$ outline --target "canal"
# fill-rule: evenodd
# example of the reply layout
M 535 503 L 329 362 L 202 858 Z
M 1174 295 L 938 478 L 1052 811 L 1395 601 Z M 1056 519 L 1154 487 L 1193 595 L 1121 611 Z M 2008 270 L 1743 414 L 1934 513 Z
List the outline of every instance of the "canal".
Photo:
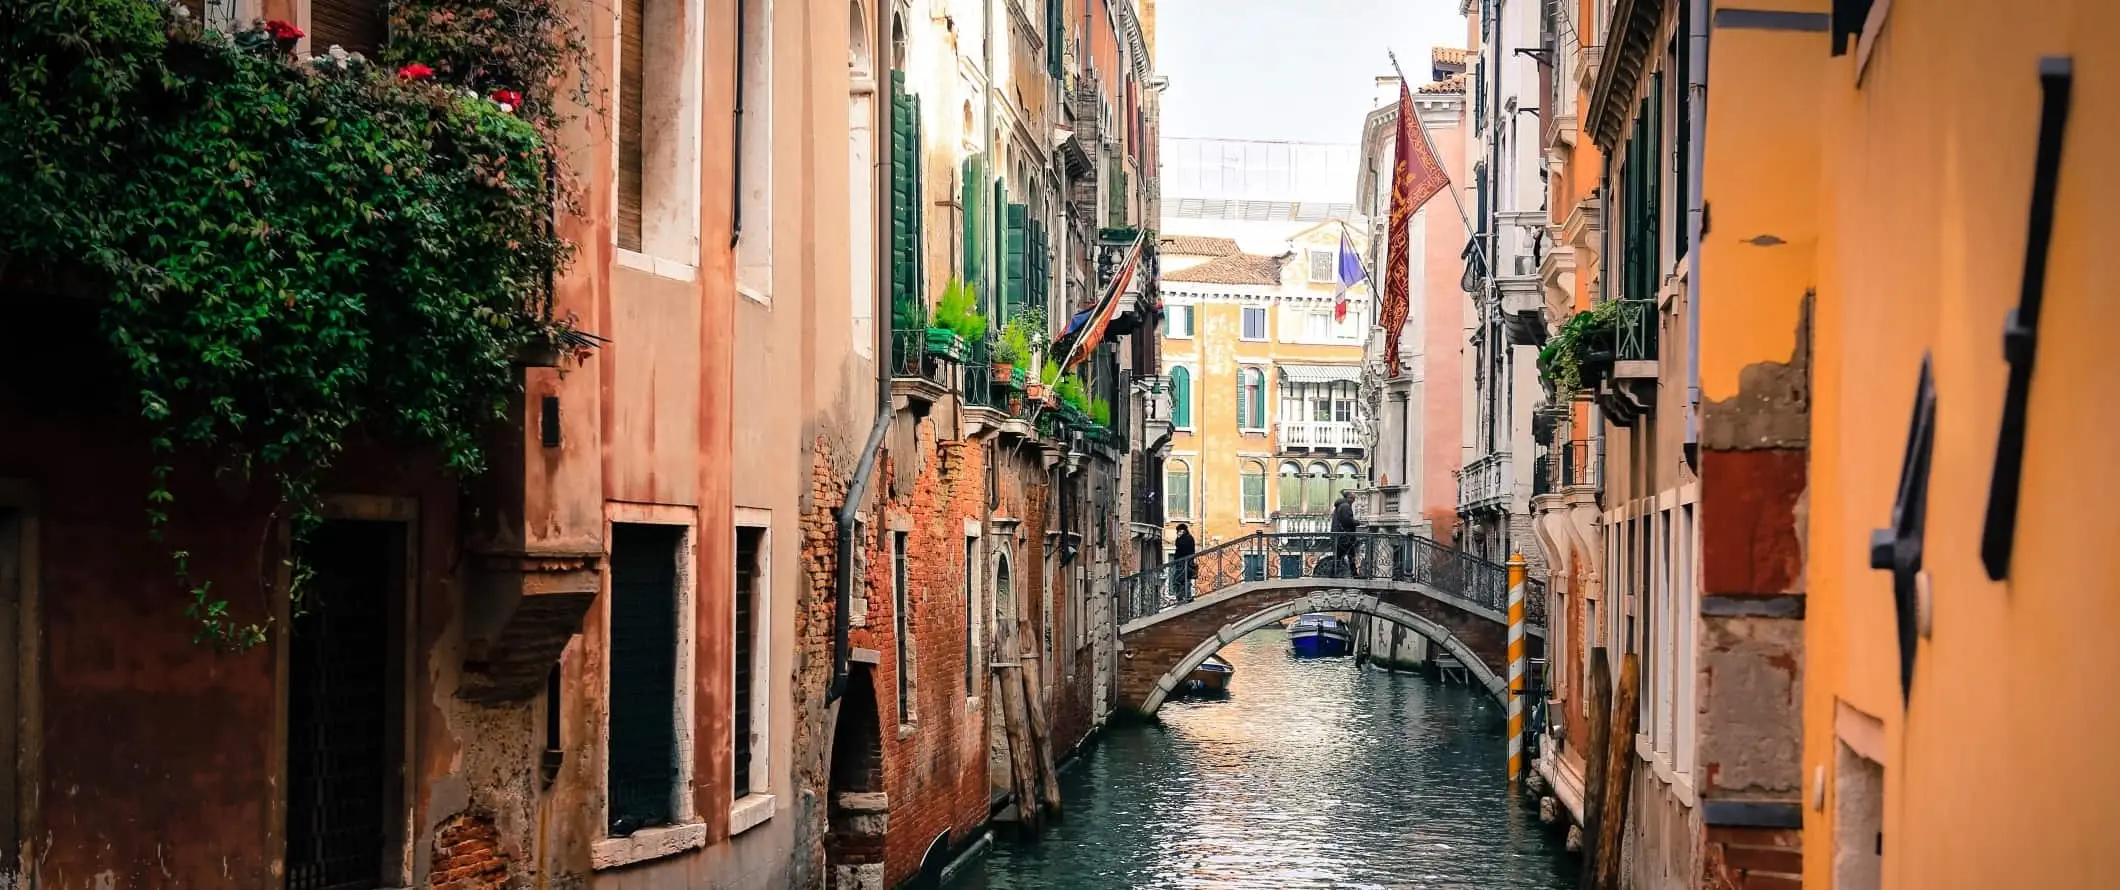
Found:
M 1162 725 L 1117 726 L 1063 776 L 1066 817 L 1034 844 L 999 839 L 984 860 L 967 863 L 949 886 L 953 890 L 1140 890 L 1163 888 L 1430 888 L 1434 890 L 1551 890 L 1575 886 L 1574 863 L 1526 801 L 1505 792 L 1504 711 L 1490 696 L 1463 686 L 1442 687 L 1425 678 L 1360 669 L 1349 659 L 1295 661 L 1283 632 L 1270 628 L 1245 637 L 1221 653 L 1237 668 L 1227 699 L 1173 702 L 1161 709 Z

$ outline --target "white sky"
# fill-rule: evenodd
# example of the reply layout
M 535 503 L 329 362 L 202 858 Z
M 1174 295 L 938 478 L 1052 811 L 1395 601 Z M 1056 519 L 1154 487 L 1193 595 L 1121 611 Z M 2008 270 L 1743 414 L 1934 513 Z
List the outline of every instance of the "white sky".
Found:
M 1363 118 L 1373 106 L 1374 79 L 1391 71 L 1386 49 L 1396 51 L 1408 77 L 1417 84 L 1428 81 L 1430 49 L 1435 45 L 1461 47 L 1465 44 L 1466 20 L 1457 14 L 1458 0 L 1156 0 L 1155 70 L 1172 81 L 1162 100 L 1161 125 L 1163 137 L 1206 137 L 1352 144 L 1359 141 Z

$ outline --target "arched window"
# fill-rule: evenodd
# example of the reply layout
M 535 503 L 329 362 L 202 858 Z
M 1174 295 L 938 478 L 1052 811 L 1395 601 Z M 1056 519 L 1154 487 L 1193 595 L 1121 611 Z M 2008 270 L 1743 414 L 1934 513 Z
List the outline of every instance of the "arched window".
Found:
M 1360 480 L 1360 472 L 1356 465 L 1350 462 L 1342 462 L 1337 466 L 1332 488 L 1334 498 L 1337 499 L 1340 493 L 1359 486 Z
M 1191 388 L 1190 371 L 1182 366 L 1175 366 L 1170 370 L 1171 402 L 1171 421 L 1173 426 L 1180 429 L 1190 429 L 1192 425 L 1190 416 Z
M 1241 501 L 1244 521 L 1264 521 L 1266 517 L 1266 485 L 1265 468 L 1261 462 L 1253 460 L 1244 461 L 1240 469 L 1241 491 Z
M 908 37 L 903 12 L 894 12 L 892 19 L 892 67 L 896 70 L 904 70 L 908 52 Z
M 1285 461 L 1280 464 L 1278 479 L 1279 489 L 1278 510 L 1284 512 L 1300 512 L 1303 508 L 1303 483 L 1301 465 L 1292 461 Z
M 1305 507 L 1308 512 L 1321 512 L 1330 508 L 1333 496 L 1328 466 L 1320 461 L 1309 464 L 1305 485 Z
M 1238 377 L 1238 417 L 1240 429 L 1260 430 L 1265 428 L 1265 392 L 1263 372 L 1256 368 L 1245 368 L 1240 370 Z
M 1166 464 L 1164 493 L 1167 518 L 1189 518 L 1192 487 L 1192 477 L 1190 465 L 1184 459 L 1172 459 Z
M 863 355 L 872 354 L 874 343 L 874 301 L 870 298 L 875 287 L 872 248 L 875 197 L 873 159 L 875 73 L 868 18 L 861 1 L 849 3 L 849 138 L 850 278 L 854 348 Z

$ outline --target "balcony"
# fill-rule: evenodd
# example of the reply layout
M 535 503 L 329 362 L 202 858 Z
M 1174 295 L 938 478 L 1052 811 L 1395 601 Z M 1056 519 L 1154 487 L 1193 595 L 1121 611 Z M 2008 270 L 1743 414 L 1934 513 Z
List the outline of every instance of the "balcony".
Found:
M 1458 474 L 1459 488 L 1459 512 L 1464 513 L 1505 507 L 1510 496 L 1511 462 L 1507 452 L 1496 452 L 1482 456 L 1460 470 Z
M 1360 432 L 1354 423 L 1339 421 L 1298 421 L 1280 423 L 1279 428 L 1279 447 L 1284 450 L 1312 450 L 1361 451 L 1363 444 Z
M 1545 339 L 1545 290 L 1538 257 L 1547 222 L 1544 211 L 1504 214 L 1499 228 L 1495 280 L 1501 312 L 1506 323 L 1511 343 L 1517 345 L 1540 345 Z
M 1660 352 L 1658 341 L 1660 318 L 1656 300 L 1651 299 L 1619 299 L 1614 334 L 1614 359 L 1609 377 L 1597 389 L 1597 402 L 1615 424 L 1630 428 L 1638 418 L 1653 411 L 1657 401 Z
M 1556 480 L 1562 493 L 1586 492 L 1594 496 L 1601 491 L 1601 456 L 1594 440 L 1576 439 L 1567 442 L 1558 448 L 1560 465 Z
M 1172 402 L 1171 388 L 1167 378 L 1162 376 L 1148 376 L 1134 379 L 1134 391 L 1142 397 L 1143 442 L 1152 446 L 1161 442 L 1173 432 L 1173 425 L 1171 416 Z

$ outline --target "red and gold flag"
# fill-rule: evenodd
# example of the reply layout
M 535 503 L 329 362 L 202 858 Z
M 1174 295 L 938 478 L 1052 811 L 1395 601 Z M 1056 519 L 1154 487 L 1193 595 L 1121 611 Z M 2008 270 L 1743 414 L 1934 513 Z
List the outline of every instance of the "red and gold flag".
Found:
M 1386 263 L 1379 322 L 1385 331 L 1385 358 L 1388 376 L 1396 378 L 1400 374 L 1399 353 L 1400 336 L 1408 316 L 1410 296 L 1410 221 L 1417 208 L 1449 186 L 1449 177 L 1421 129 L 1409 90 L 1402 81 L 1394 157 L 1393 187 L 1388 211 Z

